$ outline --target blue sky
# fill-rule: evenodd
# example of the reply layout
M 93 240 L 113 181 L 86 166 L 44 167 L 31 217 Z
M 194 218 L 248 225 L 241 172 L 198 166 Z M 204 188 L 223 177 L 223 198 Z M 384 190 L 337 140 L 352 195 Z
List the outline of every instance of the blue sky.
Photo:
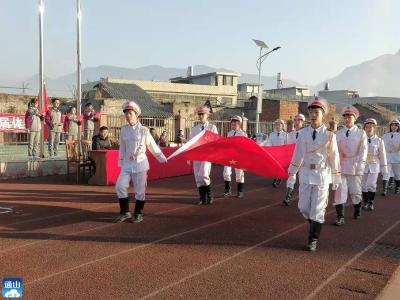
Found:
M 245 73 L 256 73 L 255 63 L 258 51 L 251 38 L 263 39 L 270 47 L 283 46 L 266 60 L 263 66 L 263 75 L 274 75 L 279 71 L 286 78 L 305 84 L 316 84 L 341 72 L 344 68 L 386 53 L 396 53 L 400 47 L 400 1 L 394 0 L 305 0 L 301 1 L 289 0 L 272 1 L 268 0 L 171 0 L 165 1 L 148 0 L 144 1 L 128 0 L 82 0 L 82 67 L 112 65 L 131 68 L 157 64 L 167 67 L 183 67 L 199 64 L 226 68 Z M 26 79 L 38 71 L 38 39 L 37 0 L 0 0 L 0 34 L 2 41 L 0 48 L 0 82 Z M 76 43 L 75 0 L 45 0 L 45 74 L 50 77 L 57 77 L 75 71 Z

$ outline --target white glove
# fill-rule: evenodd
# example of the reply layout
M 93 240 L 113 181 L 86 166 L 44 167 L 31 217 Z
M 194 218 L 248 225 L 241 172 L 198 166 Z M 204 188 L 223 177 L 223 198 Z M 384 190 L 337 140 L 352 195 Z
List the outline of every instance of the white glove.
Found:
M 158 161 L 161 163 L 167 163 L 167 159 L 163 153 L 162 155 L 161 155 L 158 157 Z
M 339 185 L 340 184 L 335 183 L 337 184 L 332 184 L 332 190 L 335 191 L 338 189 Z
M 363 163 L 358 163 L 355 171 L 356 173 L 356 175 L 364 175 L 365 164 Z
M 191 165 L 191 161 L 189 160 L 187 160 L 187 164 L 190 165 Z

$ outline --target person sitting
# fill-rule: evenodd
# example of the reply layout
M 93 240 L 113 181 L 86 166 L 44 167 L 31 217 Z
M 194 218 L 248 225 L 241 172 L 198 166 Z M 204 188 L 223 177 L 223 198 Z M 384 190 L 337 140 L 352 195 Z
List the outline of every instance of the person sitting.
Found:
M 167 132 L 165 131 L 163 131 L 160 137 L 159 146 L 162 147 L 168 147 L 168 141 Z
M 93 137 L 92 142 L 93 140 L 92 149 L 93 150 L 111 150 L 112 148 L 111 141 L 108 136 L 108 127 L 104 126 L 102 126 L 99 131 L 99 134 L 94 136 Z
M 182 146 L 186 141 L 185 137 L 183 133 L 183 130 L 179 130 L 176 141 L 178 145 L 178 146 Z
M 160 139 L 156 132 L 155 128 L 151 127 L 153 128 L 150 128 L 150 133 L 153 138 L 158 146 L 159 146 L 160 140 Z

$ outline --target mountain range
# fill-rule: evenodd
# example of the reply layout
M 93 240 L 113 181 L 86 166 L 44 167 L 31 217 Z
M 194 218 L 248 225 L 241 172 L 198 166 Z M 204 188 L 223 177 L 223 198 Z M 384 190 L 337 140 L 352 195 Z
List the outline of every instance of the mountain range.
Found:
M 400 50 L 395 54 L 385 54 L 359 64 L 345 68 L 342 72 L 335 77 L 322 81 L 317 86 L 310 86 L 311 94 L 316 94 L 322 89 L 327 81 L 331 90 L 339 90 L 346 89 L 359 91 L 361 96 L 379 96 L 400 97 Z M 187 68 L 168 68 L 156 65 L 145 66 L 138 68 L 127 68 L 103 65 L 103 66 L 83 68 L 82 73 L 82 83 L 89 81 L 93 81 L 106 77 L 141 80 L 167 81 L 171 78 L 181 76 L 186 76 Z M 72 97 L 76 84 L 76 73 L 72 73 L 56 78 L 45 78 L 49 95 L 54 96 L 61 96 Z M 194 68 L 194 75 L 218 71 L 229 72 L 235 72 L 232 70 L 221 68 L 215 68 L 203 65 L 196 65 Z M 29 93 L 34 95 L 38 88 L 38 77 L 36 74 L 24 82 L 29 84 Z M 245 82 L 254 83 L 258 82 L 258 74 L 251 74 L 241 73 L 239 79 L 239 83 Z M 274 88 L 276 85 L 276 76 L 262 76 L 262 82 L 265 88 Z M 289 79 L 283 79 L 283 87 L 301 85 L 297 82 Z

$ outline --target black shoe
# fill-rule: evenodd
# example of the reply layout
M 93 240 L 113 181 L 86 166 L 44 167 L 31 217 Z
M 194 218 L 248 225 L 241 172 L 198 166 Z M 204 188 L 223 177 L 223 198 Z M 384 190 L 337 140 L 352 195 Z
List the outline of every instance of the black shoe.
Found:
M 322 224 L 318 222 L 314 221 L 311 220 L 310 225 L 308 242 L 307 247 L 308 251 L 314 252 L 315 251 L 316 251 L 320 234 L 322 228 Z
M 384 196 L 386 196 L 388 188 L 388 182 L 387 180 L 383 180 L 382 182 L 383 186 L 381 195 Z
M 206 195 L 205 186 L 200 186 L 199 188 L 198 186 L 199 196 L 199 202 L 198 200 L 197 205 L 205 205 L 206 203 Z
M 278 186 L 277 181 L 276 179 L 273 179 L 272 186 L 275 188 Z
M 362 206 L 361 201 L 359 204 L 353 205 L 354 209 L 353 216 L 354 219 L 359 219 L 361 216 L 361 204 Z
M 209 185 L 204 187 L 205 191 L 206 199 L 206 204 L 212 204 L 214 200 L 212 193 L 211 185 Z
M 287 192 L 284 201 L 283 199 L 283 204 L 285 204 L 287 206 L 291 205 L 290 204 L 291 199 L 292 197 L 293 189 L 291 188 L 287 188 Z
M 140 200 L 136 200 L 135 208 L 134 213 L 134 223 L 139 223 L 143 221 L 143 210 L 145 202 L 145 201 Z
M 394 177 L 390 177 L 389 180 L 388 185 L 388 189 L 394 190 L 393 189 L 395 188 L 395 184 Z
M 224 197 L 228 197 L 231 196 L 231 182 L 229 181 L 225 181 L 225 189 L 223 197 L 224 195 Z
M 364 210 L 369 210 L 369 204 L 370 206 L 369 199 L 369 193 L 367 192 L 362 192 L 362 195 L 364 204 L 362 208 Z
M 375 192 L 368 192 L 369 204 L 368 210 L 371 211 L 375 210 L 374 209 L 374 204 Z
M 121 198 L 117 199 L 119 200 L 120 211 L 120 215 L 125 215 L 123 214 L 129 213 L 129 198 Z
M 345 224 L 344 213 L 344 204 L 339 204 L 335 206 L 337 214 L 337 219 L 335 223 L 336 226 L 341 226 Z
M 400 194 L 400 180 L 396 180 L 395 183 L 395 194 Z
M 244 183 L 239 183 L 241 182 L 237 183 L 237 198 L 243 198 L 244 195 L 243 190 Z

